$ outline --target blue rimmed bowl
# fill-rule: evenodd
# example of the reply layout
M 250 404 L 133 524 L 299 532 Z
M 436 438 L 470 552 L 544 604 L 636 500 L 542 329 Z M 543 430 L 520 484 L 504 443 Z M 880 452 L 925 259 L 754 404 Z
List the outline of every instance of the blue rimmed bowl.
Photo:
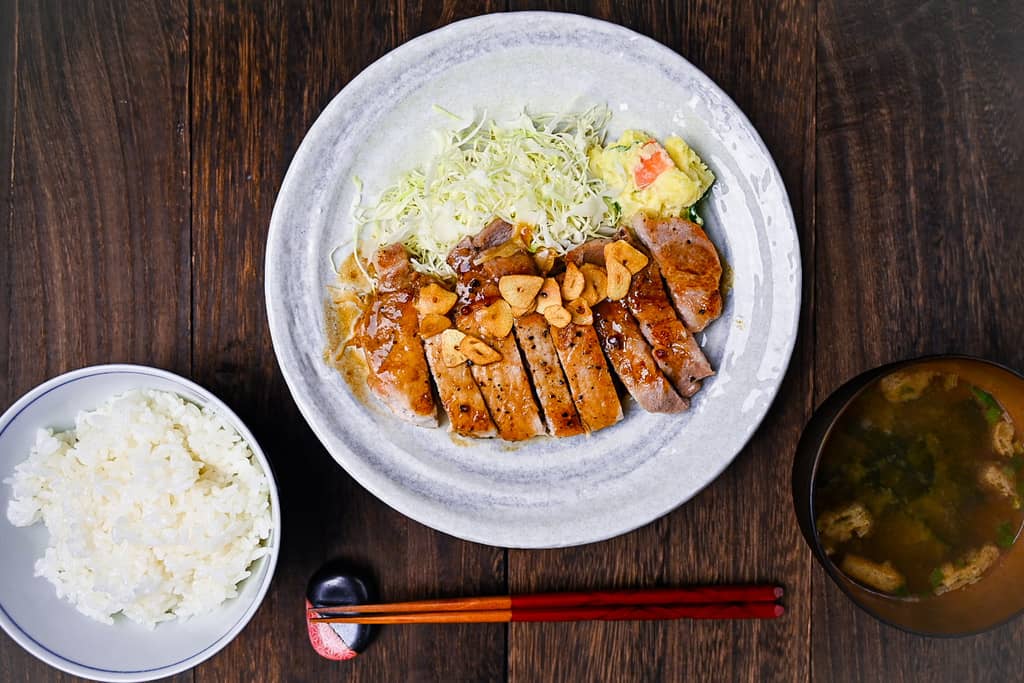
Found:
M 22 397 L 0 417 L 0 480 L 11 476 L 16 465 L 28 456 L 38 428 L 72 429 L 77 411 L 95 409 L 112 396 L 137 388 L 172 392 L 197 405 L 214 409 L 241 435 L 268 478 L 273 524 L 268 553 L 250 566 L 251 576 L 239 586 L 239 595 L 208 614 L 197 618 L 160 623 L 153 631 L 122 618 L 110 626 L 90 619 L 56 595 L 54 587 L 45 579 L 34 575 L 34 565 L 48 544 L 48 532 L 42 523 L 20 529 L 7 522 L 6 511 L 12 492 L 9 485 L 0 485 L 0 613 L 0 625 L 21 647 L 48 664 L 71 674 L 102 681 L 146 681 L 170 676 L 195 666 L 225 647 L 246 625 L 258 609 L 271 583 L 280 547 L 280 506 L 274 478 L 267 458 L 249 430 L 233 411 L 209 391 L 186 379 L 166 371 L 137 365 L 101 365 L 75 370 L 45 382 Z

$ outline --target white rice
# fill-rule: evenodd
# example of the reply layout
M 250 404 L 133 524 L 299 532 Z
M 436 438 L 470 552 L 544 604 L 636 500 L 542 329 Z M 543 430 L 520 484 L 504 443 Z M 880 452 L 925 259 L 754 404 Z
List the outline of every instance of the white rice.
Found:
M 74 431 L 40 430 L 29 456 L 6 481 L 14 490 L 6 515 L 14 526 L 28 526 L 42 520 L 50 533 L 49 547 L 35 565 L 35 573 L 53 583 L 58 594 L 91 618 L 110 624 L 117 613 L 151 628 L 161 621 L 207 613 L 237 594 L 237 584 L 249 576 L 251 563 L 266 554 L 271 525 L 268 479 L 237 432 L 212 410 L 203 410 L 170 392 L 132 391 L 110 399 L 96 411 L 78 413 Z

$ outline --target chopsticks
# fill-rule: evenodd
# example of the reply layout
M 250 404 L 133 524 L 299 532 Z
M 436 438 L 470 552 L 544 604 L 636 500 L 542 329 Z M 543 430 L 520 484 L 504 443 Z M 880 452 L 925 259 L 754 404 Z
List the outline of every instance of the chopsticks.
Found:
M 402 624 L 427 623 L 461 623 L 556 622 L 590 620 L 612 621 L 618 620 L 713 619 L 769 619 L 781 616 L 785 609 L 776 602 L 783 594 L 782 587 L 751 585 L 747 586 L 709 586 L 703 587 L 551 593 L 485 597 L 468 597 L 406 602 L 312 608 L 307 611 L 309 621 L 315 623 Z

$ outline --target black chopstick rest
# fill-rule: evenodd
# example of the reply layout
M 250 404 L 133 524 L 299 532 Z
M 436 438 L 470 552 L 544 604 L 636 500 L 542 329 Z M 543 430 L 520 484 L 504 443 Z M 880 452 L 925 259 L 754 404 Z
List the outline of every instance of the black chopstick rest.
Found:
M 307 625 L 311 645 L 317 653 L 326 658 L 340 661 L 354 658 L 369 646 L 375 636 L 376 626 L 363 624 L 331 624 L 310 622 L 308 608 L 348 606 L 376 602 L 376 592 L 346 560 L 336 559 L 325 564 L 311 577 L 306 590 Z

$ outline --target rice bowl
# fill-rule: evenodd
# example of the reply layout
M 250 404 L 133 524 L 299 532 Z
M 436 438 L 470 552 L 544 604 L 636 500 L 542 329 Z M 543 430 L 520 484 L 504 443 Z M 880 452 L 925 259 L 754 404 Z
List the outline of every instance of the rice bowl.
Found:
M 53 585 L 35 573 L 35 564 L 49 544 L 49 534 L 42 524 L 19 528 L 0 520 L 0 626 L 23 648 L 48 664 L 69 673 L 103 681 L 143 681 L 166 677 L 187 670 L 212 656 L 229 643 L 255 614 L 271 583 L 280 547 L 280 505 L 270 464 L 246 425 L 218 398 L 193 382 L 163 370 L 133 365 L 107 365 L 78 369 L 43 383 L 18 400 L 0 419 L 0 479 L 11 475 L 33 446 L 39 429 L 68 430 L 80 410 L 98 407 L 109 397 L 134 390 L 153 390 L 176 393 L 188 402 L 215 411 L 252 451 L 252 461 L 266 478 L 270 513 L 270 532 L 265 544 L 266 554 L 250 564 L 250 576 L 237 585 L 238 597 L 228 599 L 210 612 L 185 619 L 175 619 L 159 624 L 155 630 L 125 618 L 116 618 L 113 625 L 99 623 L 56 595 Z M 0 509 L 6 511 L 12 497 L 11 487 L 0 485 Z
M 248 565 L 268 552 L 263 543 L 271 531 L 267 479 L 252 461 L 249 447 L 215 411 L 201 408 L 170 392 L 133 390 L 111 398 L 95 410 L 78 412 L 74 430 L 39 429 L 30 456 L 16 467 L 13 476 L 5 480 L 14 490 L 6 515 L 11 523 L 22 528 L 43 521 L 50 533 L 50 544 L 35 566 L 37 575 L 44 577 L 83 614 L 111 625 L 117 612 L 152 629 L 159 622 L 206 613 L 237 594 L 235 585 L 249 576 Z

